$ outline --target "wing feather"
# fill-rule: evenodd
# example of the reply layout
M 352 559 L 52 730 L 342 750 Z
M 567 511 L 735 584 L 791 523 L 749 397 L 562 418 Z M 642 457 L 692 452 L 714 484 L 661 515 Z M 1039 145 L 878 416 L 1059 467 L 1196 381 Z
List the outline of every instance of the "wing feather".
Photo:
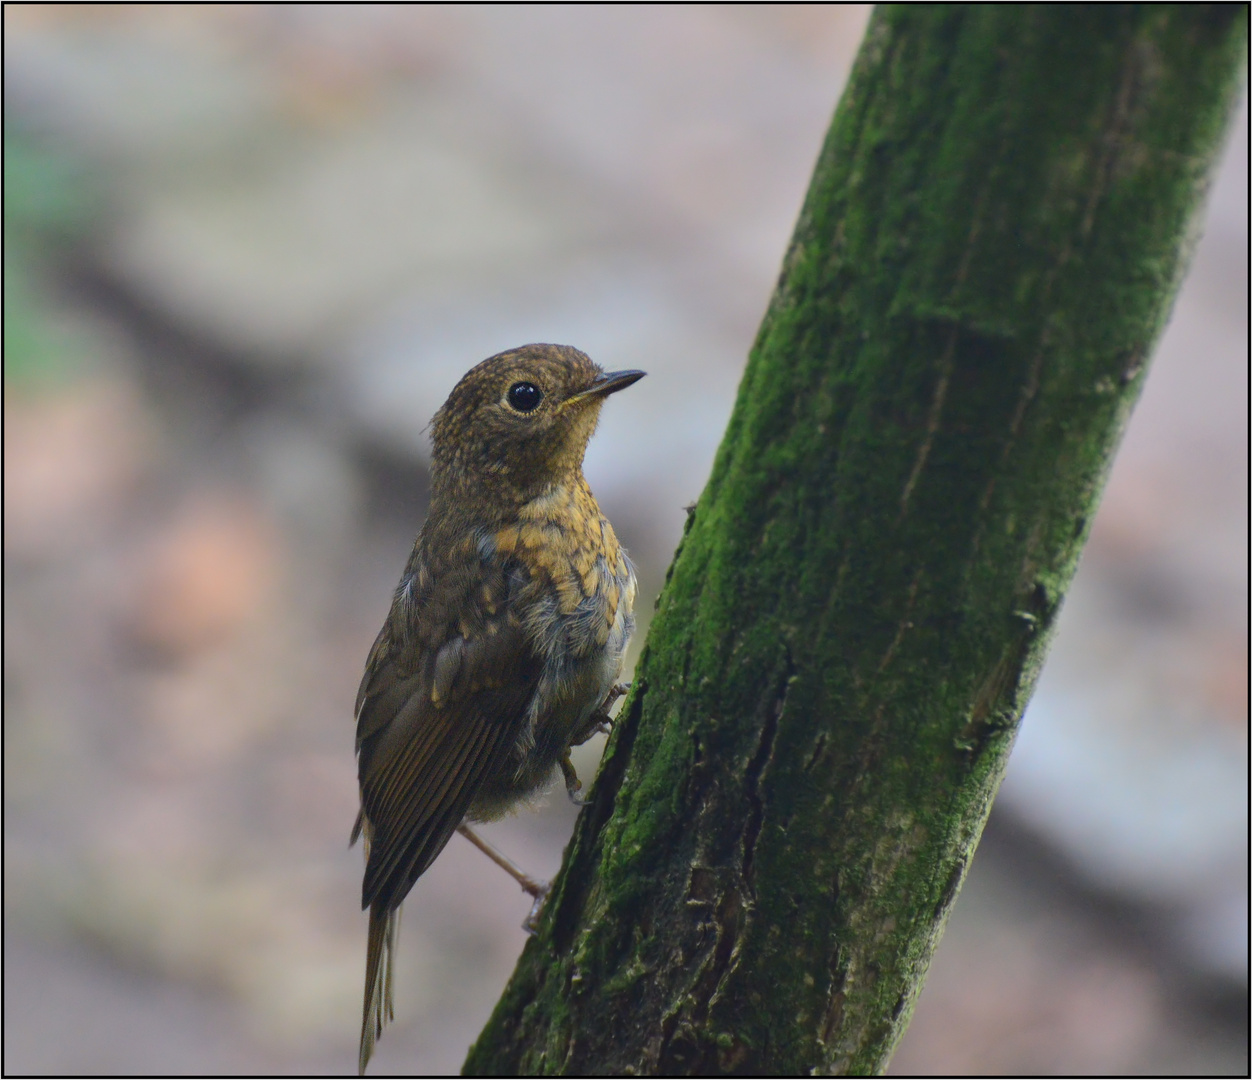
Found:
M 508 764 L 538 684 L 541 662 L 532 652 L 519 622 L 503 617 L 493 620 L 459 618 L 442 636 L 426 628 L 425 647 L 408 650 L 409 670 L 401 670 L 391 621 L 376 640 L 359 694 L 357 735 L 363 816 L 368 825 L 371 841 L 362 894 L 363 907 L 380 903 L 390 910 L 400 904 L 412 885 L 446 845 L 485 780 Z

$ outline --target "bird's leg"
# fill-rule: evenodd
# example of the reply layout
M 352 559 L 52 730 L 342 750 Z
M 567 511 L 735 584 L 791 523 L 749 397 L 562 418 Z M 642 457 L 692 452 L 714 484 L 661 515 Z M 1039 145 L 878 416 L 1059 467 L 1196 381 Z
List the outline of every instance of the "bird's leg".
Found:
M 519 867 L 482 838 L 463 821 L 457 828 L 458 832 L 472 843 L 490 859 L 515 879 L 524 891 L 533 897 L 533 903 L 530 911 L 522 926 L 529 934 L 536 934 L 538 929 L 538 917 L 550 888 L 550 883 L 537 880 L 524 873 Z
M 571 740 L 571 747 L 581 745 L 597 733 L 609 734 L 613 723 L 613 718 L 609 716 L 609 711 L 617 700 L 629 692 L 630 685 L 618 683 L 611 687 L 599 707 L 590 714 Z
M 583 744 L 596 734 L 603 733 L 608 734 L 614 721 L 608 714 L 614 703 L 629 691 L 629 684 L 615 684 L 609 690 L 599 708 L 594 711 L 574 734 L 570 744 L 559 763 L 570 801 L 577 806 L 585 806 L 586 800 L 581 796 L 582 786 L 571 759 L 570 748 Z
M 608 716 L 608 711 L 618 699 L 628 694 L 631 687 L 631 683 L 615 683 L 609 690 L 598 711 L 605 721 L 611 724 L 612 720 Z
M 581 796 L 582 786 L 571 759 L 570 751 L 568 748 L 559 763 L 569 799 L 574 805 L 582 807 L 588 801 Z

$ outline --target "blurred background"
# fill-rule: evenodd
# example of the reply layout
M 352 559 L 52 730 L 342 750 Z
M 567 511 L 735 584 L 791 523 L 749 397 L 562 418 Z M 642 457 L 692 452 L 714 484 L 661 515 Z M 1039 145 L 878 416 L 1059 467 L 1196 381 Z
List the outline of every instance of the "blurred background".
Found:
M 344 1073 L 355 1066 L 366 923 L 358 907 L 361 853 L 346 846 L 357 804 L 351 710 L 357 679 L 426 506 L 427 422 L 458 377 L 482 357 L 529 340 L 574 343 L 607 367 L 645 367 L 651 377 L 610 403 L 586 464 L 593 488 L 640 567 L 645 614 L 712 459 L 823 135 L 869 14 L 865 6 L 578 8 L 289 5 L 6 5 L 4 165 L 5 1071 L 11 1073 Z M 990 824 L 892 1071 L 898 1074 L 1244 1074 L 1247 1067 L 1248 403 L 1248 116 L 1244 104 L 1208 207 L 1205 233 L 1124 445 Z M 457 837 L 405 904 L 395 1024 L 382 1039 L 371 1072 L 454 1073 L 513 968 L 529 899 Z M 534 874 L 554 872 L 575 814 L 559 790 L 543 809 L 489 827 L 491 838 Z M 593 770 L 600 741 L 584 748 L 579 771 Z

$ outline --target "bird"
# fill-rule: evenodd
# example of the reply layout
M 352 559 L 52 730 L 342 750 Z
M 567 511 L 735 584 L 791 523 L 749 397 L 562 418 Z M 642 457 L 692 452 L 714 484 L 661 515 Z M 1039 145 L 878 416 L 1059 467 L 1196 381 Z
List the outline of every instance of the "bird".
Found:
M 473 832 L 470 824 L 494 820 L 543 791 L 559 770 L 575 802 L 581 789 L 569 750 L 607 727 L 609 706 L 626 690 L 618 682 L 634 624 L 635 570 L 582 474 L 583 458 L 605 399 L 645 376 L 640 370 L 605 372 L 584 353 L 567 345 L 531 344 L 493 355 L 466 372 L 432 420 L 431 504 L 366 664 L 354 708 L 361 807 L 351 837 L 365 836 L 366 857 L 361 899 L 369 918 L 359 1069 L 363 1075 L 385 1021 L 393 1019 L 392 973 L 401 903 L 457 830 L 463 833 L 518 879 L 535 900 L 526 924 L 533 931 L 547 886 L 526 876 Z

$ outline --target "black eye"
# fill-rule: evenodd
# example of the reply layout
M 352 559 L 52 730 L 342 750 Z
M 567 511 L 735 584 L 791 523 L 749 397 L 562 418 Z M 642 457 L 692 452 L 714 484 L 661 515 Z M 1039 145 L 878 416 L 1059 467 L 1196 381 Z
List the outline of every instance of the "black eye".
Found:
M 512 407 L 521 412 L 531 412 L 541 403 L 543 396 L 542 391 L 531 382 L 517 382 L 507 392 L 507 400 Z

